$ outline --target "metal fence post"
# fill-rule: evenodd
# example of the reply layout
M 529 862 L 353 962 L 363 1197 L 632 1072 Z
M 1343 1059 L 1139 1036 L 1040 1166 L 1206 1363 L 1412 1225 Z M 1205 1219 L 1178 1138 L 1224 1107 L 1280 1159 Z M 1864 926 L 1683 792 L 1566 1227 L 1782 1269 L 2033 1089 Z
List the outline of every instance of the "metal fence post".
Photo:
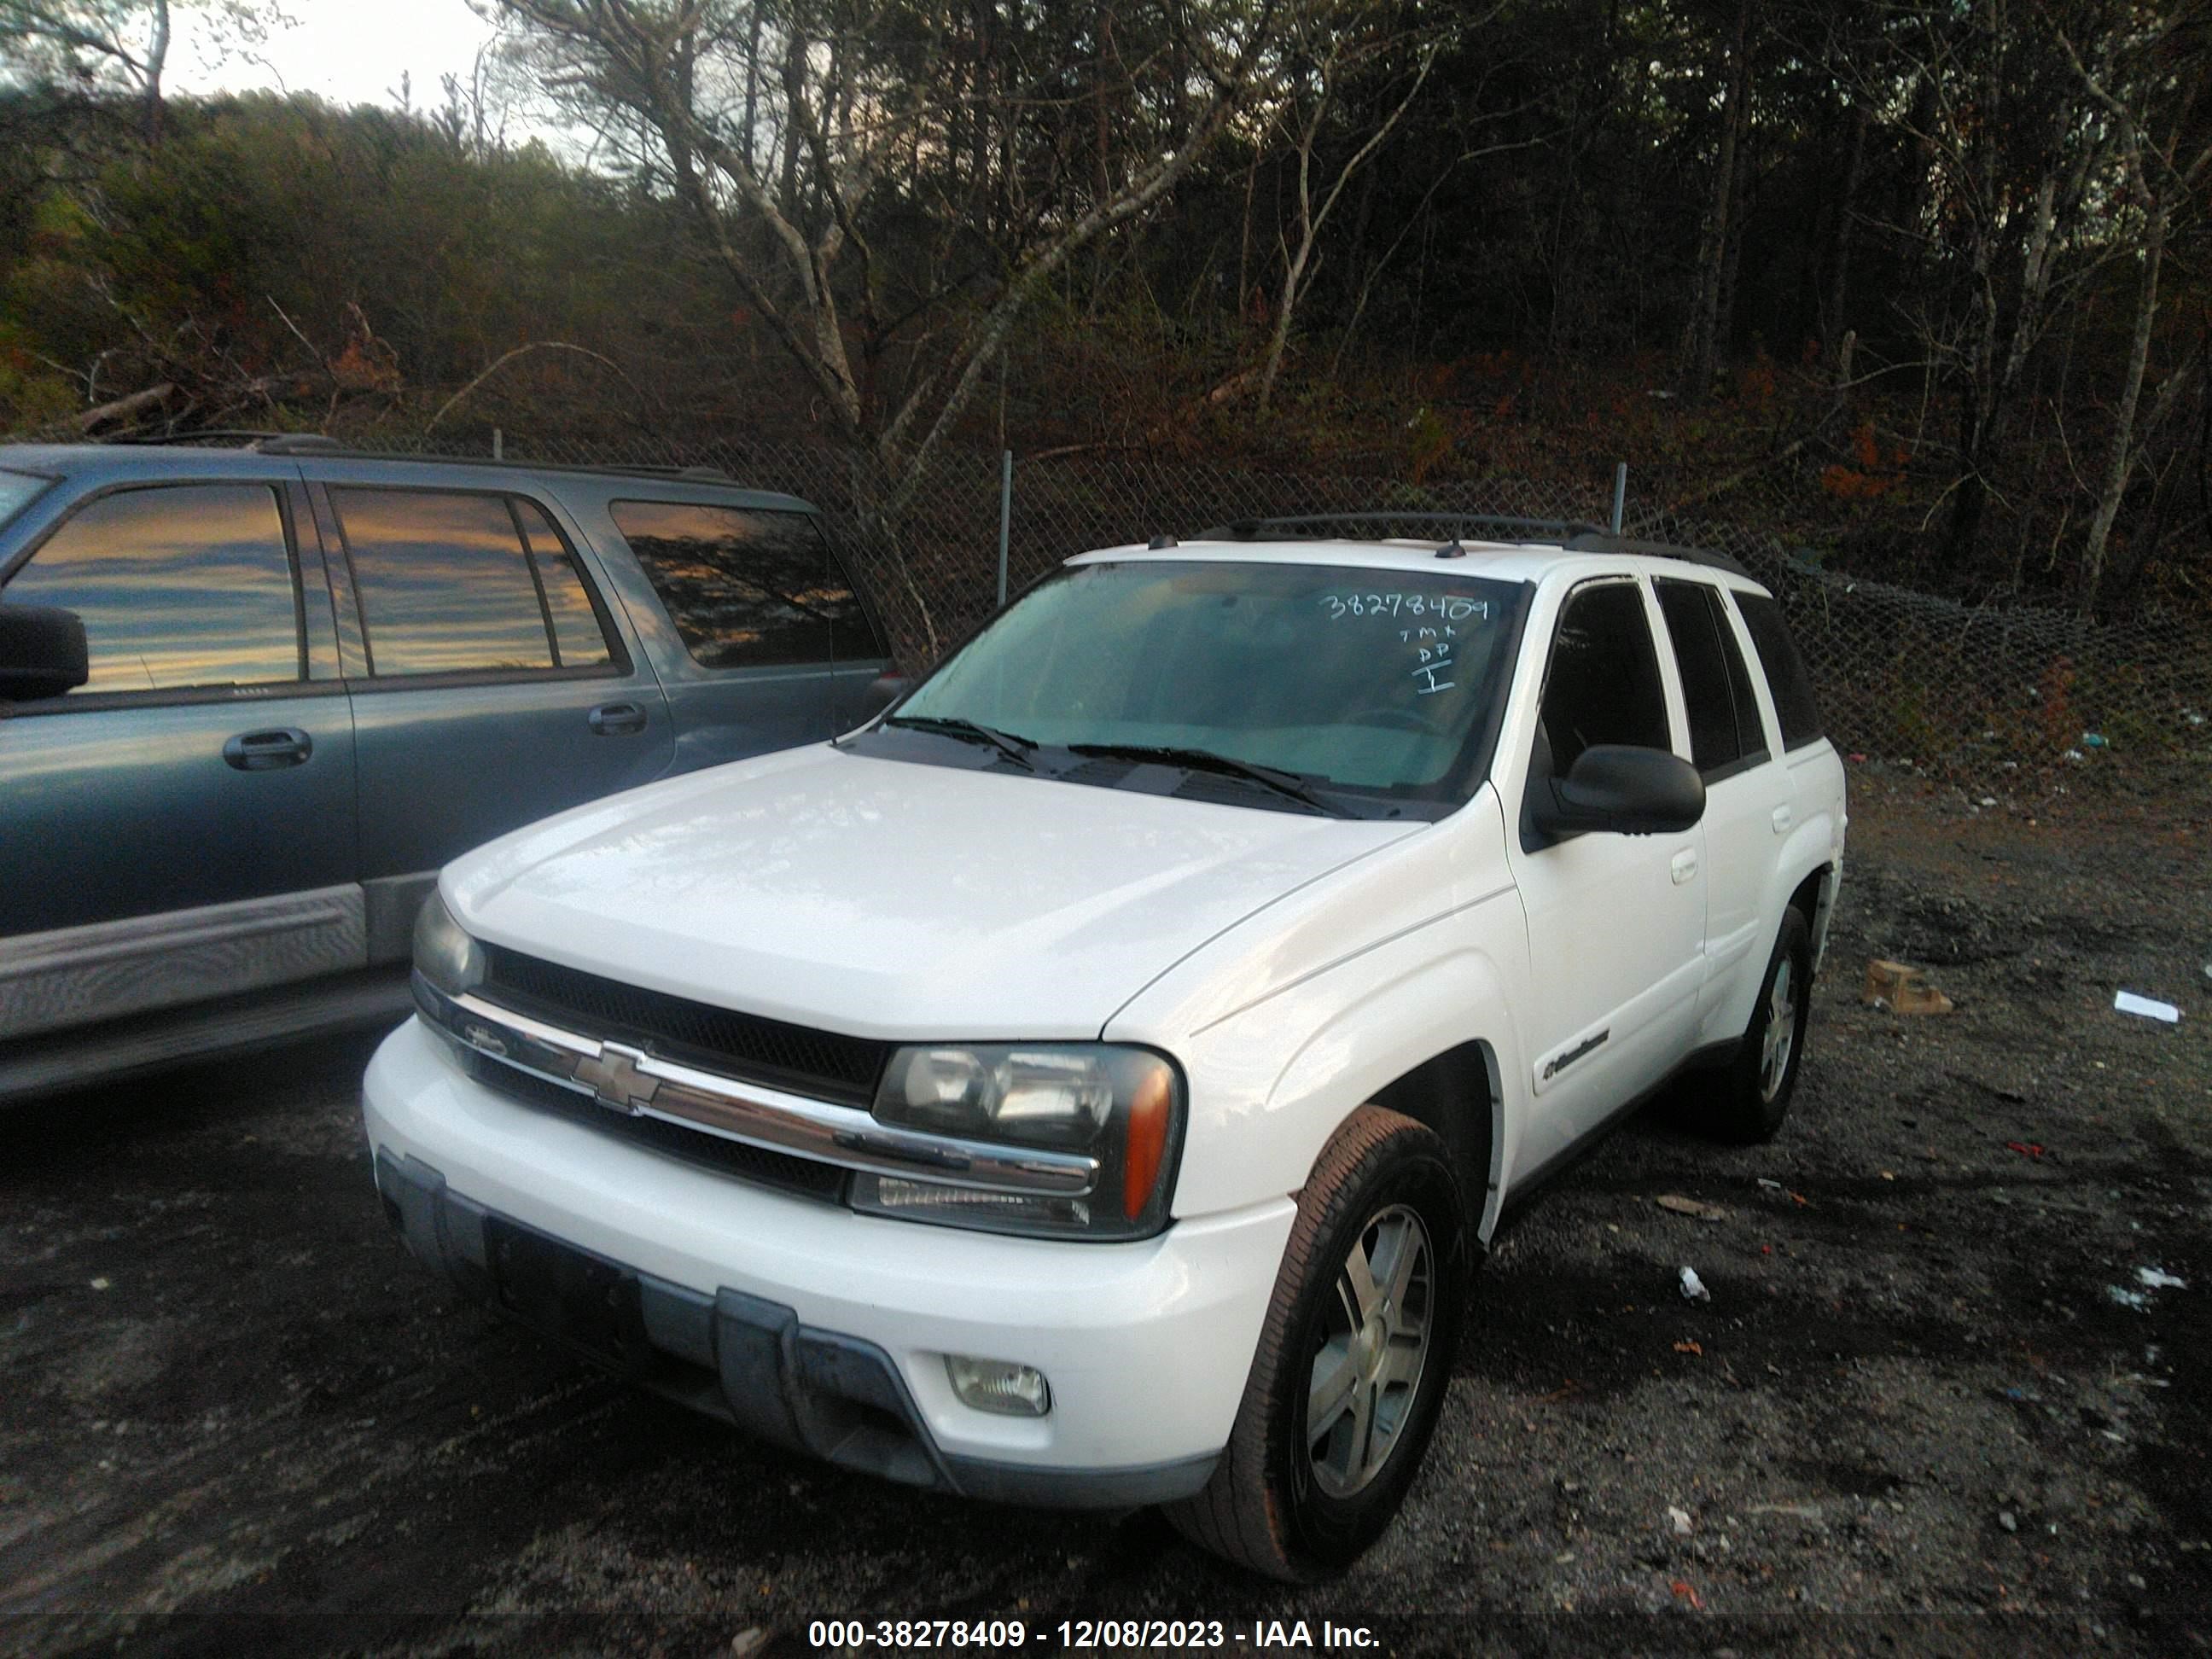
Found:
M 1617 537 L 1623 530 L 1626 489 L 1628 468 L 1626 462 L 1617 462 L 1614 482 L 1610 526 L 1612 533 Z
M 1000 511 L 998 544 L 997 580 L 997 600 L 999 606 L 1003 607 L 1006 602 L 1008 582 L 1008 566 L 1013 457 L 1012 450 L 1002 450 Z

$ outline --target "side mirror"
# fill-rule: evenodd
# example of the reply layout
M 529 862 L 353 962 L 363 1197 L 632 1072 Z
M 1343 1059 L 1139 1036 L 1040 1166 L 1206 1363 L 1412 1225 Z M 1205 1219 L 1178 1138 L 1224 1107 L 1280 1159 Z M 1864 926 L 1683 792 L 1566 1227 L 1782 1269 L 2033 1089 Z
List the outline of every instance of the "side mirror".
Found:
M 0 603 L 0 700 L 28 701 L 58 696 L 86 683 L 89 676 L 87 639 L 82 623 L 75 613 L 58 607 Z
M 1689 763 L 1662 749 L 1602 744 L 1584 750 L 1565 778 L 1532 779 L 1529 787 L 1529 818 L 1537 830 L 1552 837 L 1590 831 L 1638 835 L 1680 832 L 1694 826 L 1703 817 L 1705 791 L 1700 776 Z

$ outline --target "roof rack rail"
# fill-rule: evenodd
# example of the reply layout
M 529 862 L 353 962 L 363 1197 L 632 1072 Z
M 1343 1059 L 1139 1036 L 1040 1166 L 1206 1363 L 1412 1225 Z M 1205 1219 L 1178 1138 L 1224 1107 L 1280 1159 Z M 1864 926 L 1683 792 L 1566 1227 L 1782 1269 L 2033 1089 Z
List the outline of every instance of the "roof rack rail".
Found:
M 1563 544 L 1568 551 L 1626 553 L 1669 558 L 1756 580 L 1752 572 L 1733 556 L 1714 550 L 1621 536 L 1602 532 L 1577 536 Z
M 528 470 L 532 471 L 667 479 L 729 488 L 756 489 L 742 483 L 725 470 L 714 465 L 624 463 L 580 463 L 540 461 L 511 455 L 497 458 L 478 455 L 377 450 L 349 447 L 314 453 L 343 457 L 450 465 Z
M 1589 522 L 1492 514 L 1377 509 L 1366 512 L 1334 513 L 1237 520 L 1202 531 L 1196 539 L 1243 541 L 1266 535 L 1292 537 L 1335 531 L 1346 526 L 1398 524 L 1449 531 L 1453 545 L 1470 533 L 1480 539 L 1514 540 L 1557 546 L 1565 551 L 1627 553 L 1674 559 L 1751 578 L 1753 574 L 1733 556 L 1716 550 L 1619 536 Z
M 517 458 L 379 449 L 352 445 L 327 434 L 252 428 L 203 428 L 173 434 L 136 434 L 101 436 L 88 441 L 107 446 L 157 447 L 228 444 L 265 454 L 343 458 L 624 477 L 665 478 L 732 488 L 750 489 L 721 466 L 705 465 L 548 462 Z
M 88 441 L 97 444 L 122 447 L 187 447 L 205 443 L 256 443 L 295 434 L 271 429 L 239 428 L 204 428 L 176 433 L 135 433 L 101 434 Z
M 1319 514 L 1236 520 L 1200 532 L 1203 539 L 1249 540 L 1263 534 L 1296 533 L 1303 527 L 1327 527 L 1393 523 L 1449 531 L 1454 536 L 1487 530 L 1503 532 L 1520 538 L 1563 544 L 1569 538 L 1585 534 L 1603 535 L 1601 526 L 1583 521 L 1483 514 L 1431 511 L 1405 511 L 1384 508 L 1361 512 Z

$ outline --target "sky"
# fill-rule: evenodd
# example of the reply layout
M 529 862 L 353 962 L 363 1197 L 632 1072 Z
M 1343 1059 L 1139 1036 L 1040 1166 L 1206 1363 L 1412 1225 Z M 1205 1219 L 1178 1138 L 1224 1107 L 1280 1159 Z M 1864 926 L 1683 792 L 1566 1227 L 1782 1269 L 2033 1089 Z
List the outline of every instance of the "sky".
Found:
M 410 76 L 415 105 L 434 106 L 441 102 L 440 76 L 448 72 L 467 78 L 478 48 L 490 37 L 491 27 L 461 0 L 283 0 L 295 27 L 275 30 L 258 55 L 261 61 L 222 52 L 203 13 L 181 7 L 167 82 L 171 92 L 199 93 L 266 88 L 313 92 L 342 106 L 359 103 L 396 104 L 403 72 Z

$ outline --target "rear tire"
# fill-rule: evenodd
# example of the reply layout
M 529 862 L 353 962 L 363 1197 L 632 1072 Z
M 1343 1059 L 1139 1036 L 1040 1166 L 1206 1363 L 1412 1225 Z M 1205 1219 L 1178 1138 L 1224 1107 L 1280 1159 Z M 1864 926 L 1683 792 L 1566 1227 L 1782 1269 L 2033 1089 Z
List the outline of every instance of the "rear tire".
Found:
M 1786 909 L 1749 1024 L 1733 1062 L 1715 1081 L 1713 1093 L 1698 1115 L 1711 1133 L 1735 1144 L 1755 1144 L 1772 1139 L 1784 1120 L 1801 1073 L 1806 1044 L 1813 966 L 1809 924 L 1795 907 Z
M 1449 1152 L 1435 1133 L 1407 1116 L 1370 1104 L 1349 1117 L 1322 1152 L 1304 1191 L 1229 1445 L 1205 1490 L 1166 1510 L 1176 1528 L 1202 1548 L 1268 1577 L 1297 1582 L 1347 1567 L 1383 1531 L 1402 1502 L 1435 1426 L 1451 1370 L 1467 1289 L 1469 1258 L 1464 1205 Z

